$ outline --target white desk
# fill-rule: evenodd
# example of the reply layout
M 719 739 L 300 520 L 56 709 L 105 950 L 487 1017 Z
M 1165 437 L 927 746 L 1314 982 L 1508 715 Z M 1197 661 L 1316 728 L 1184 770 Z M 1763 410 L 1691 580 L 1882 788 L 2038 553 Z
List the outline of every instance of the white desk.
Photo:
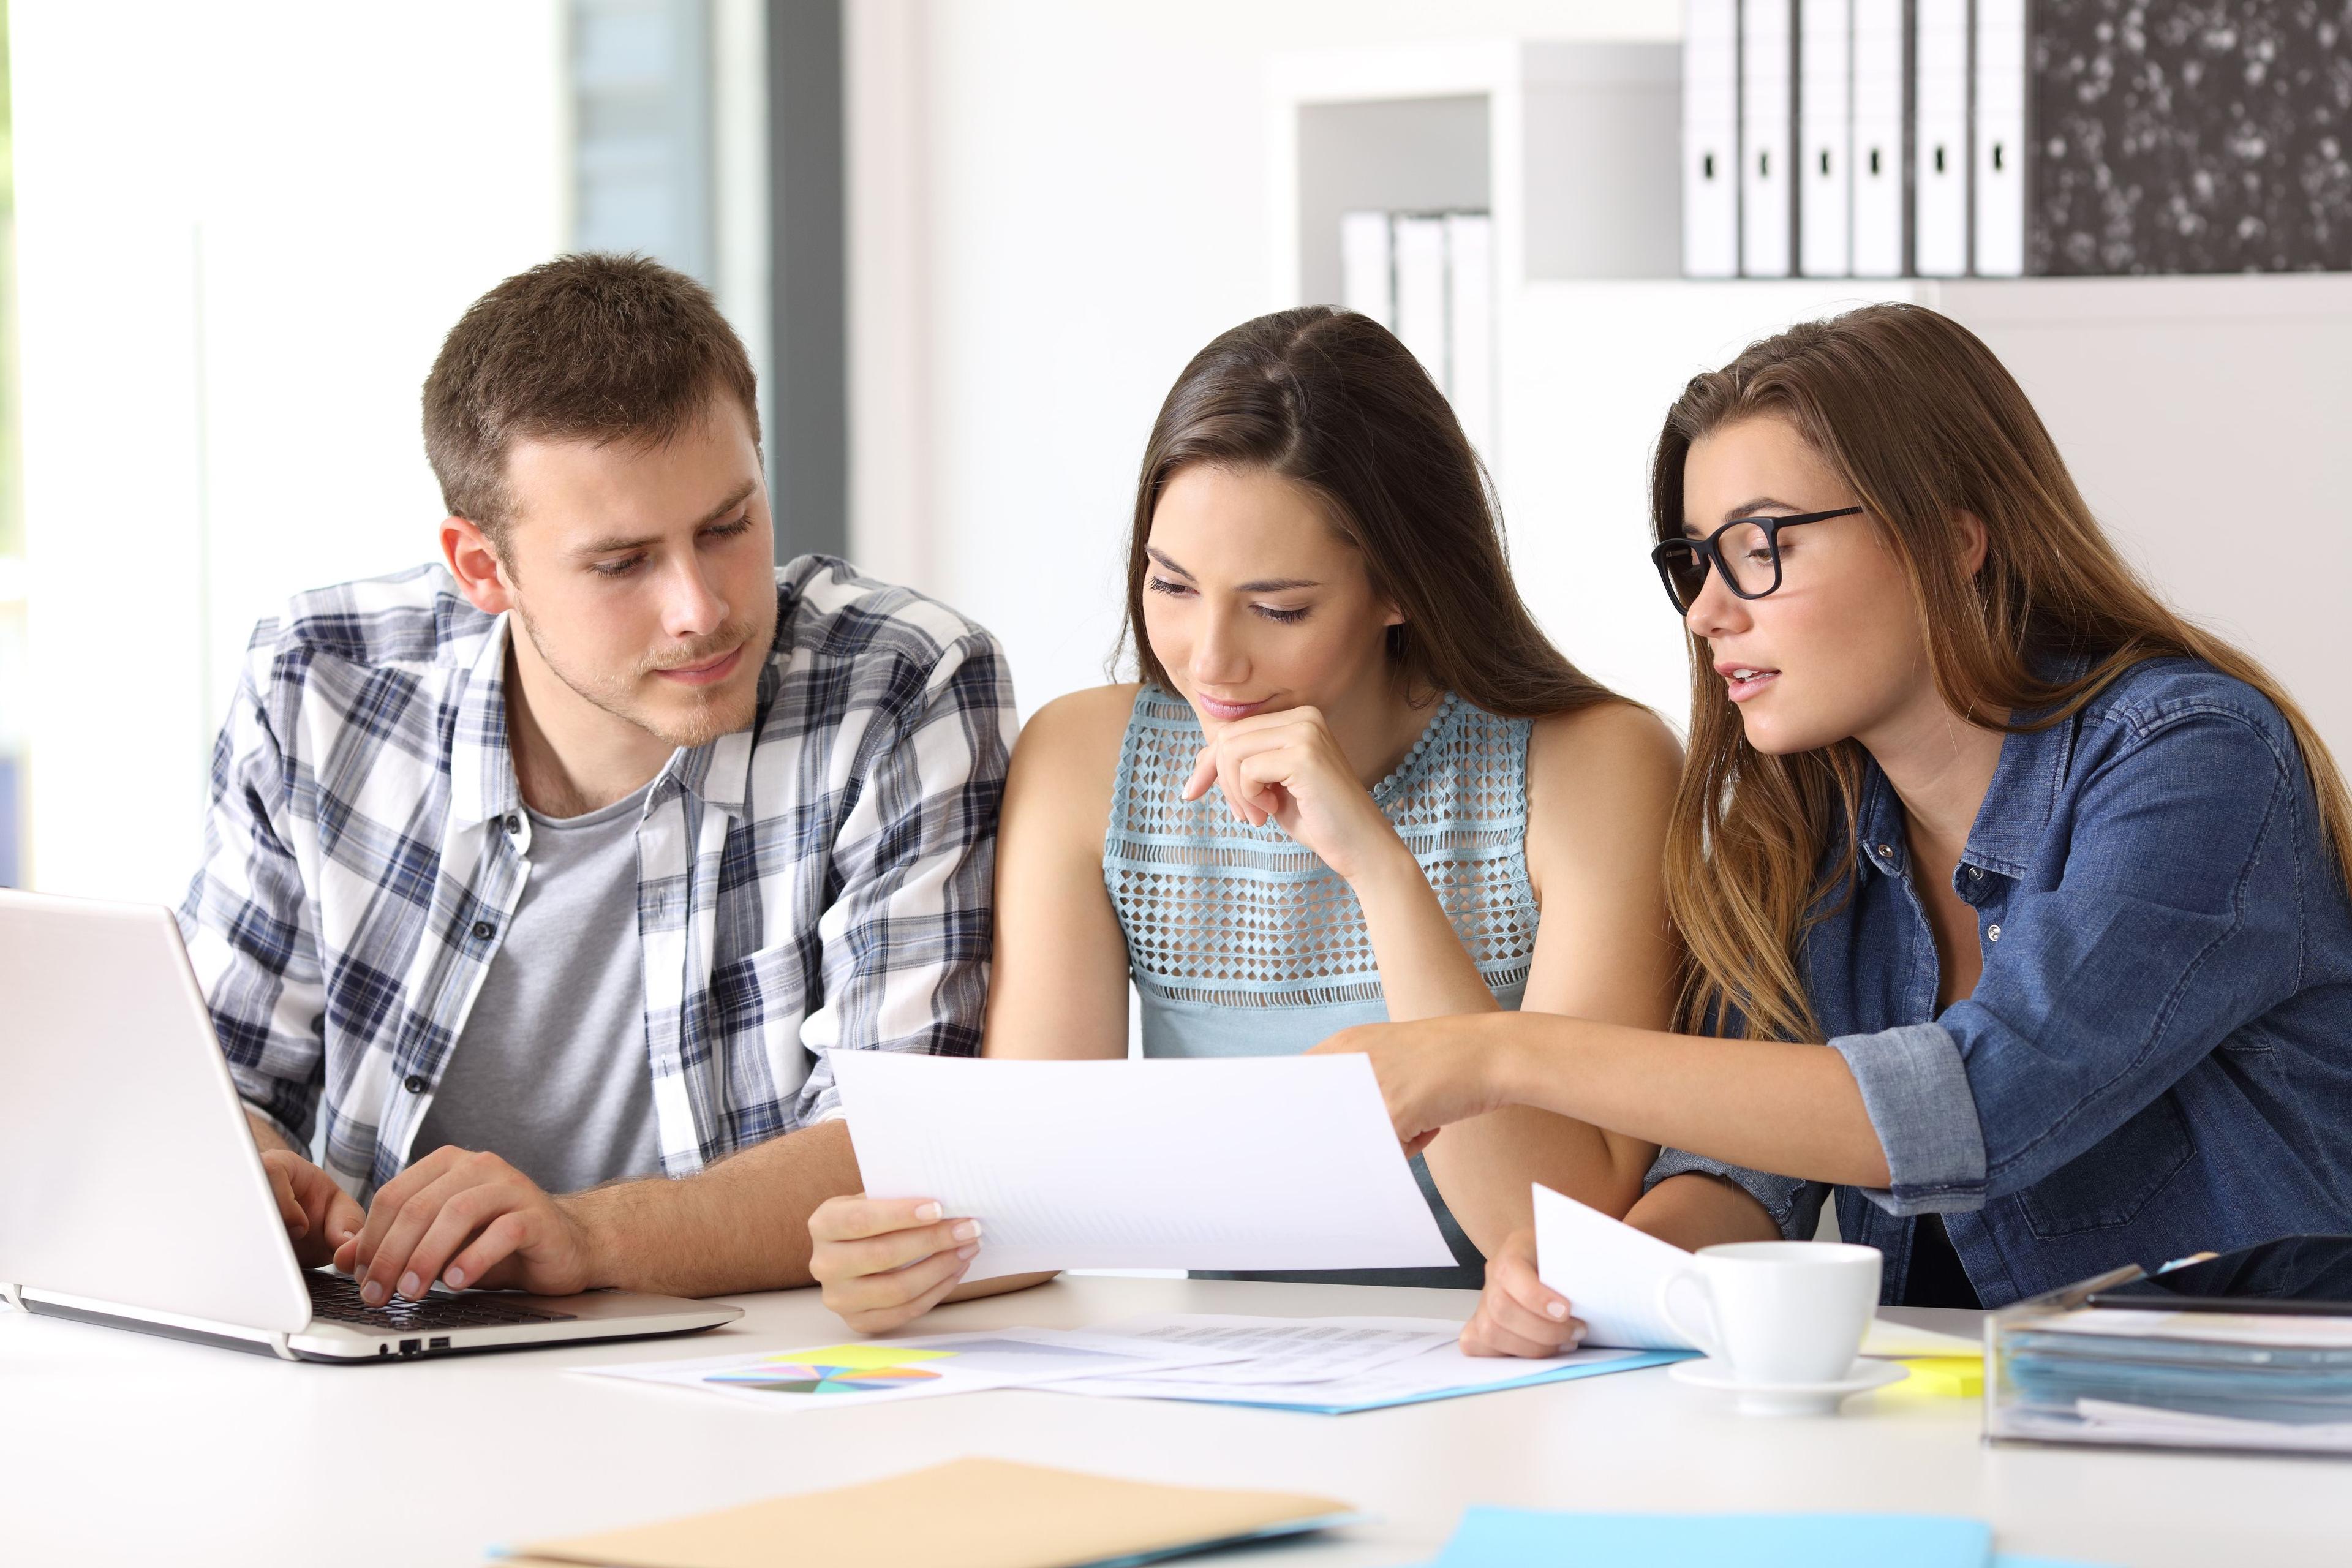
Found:
M 1629 1510 L 1884 1510 L 1982 1516 L 2006 1549 L 2143 1567 L 2352 1562 L 2352 1466 L 2343 1461 L 1985 1447 L 1976 1401 L 1852 1400 L 1842 1417 L 1769 1420 L 1736 1415 L 1721 1397 L 1670 1382 L 1661 1368 L 1341 1417 L 1010 1391 L 864 1409 L 775 1414 L 688 1392 L 565 1375 L 566 1366 L 803 1345 L 843 1336 L 812 1291 L 741 1298 L 749 1315 L 729 1330 L 684 1339 L 350 1368 L 290 1363 L 0 1310 L 0 1560 L 25 1564 L 477 1564 L 487 1548 L 689 1512 L 983 1454 L 1142 1479 L 1326 1493 L 1381 1515 L 1379 1522 L 1249 1561 L 1308 1568 L 1426 1563 L 1470 1503 Z M 1078 1326 L 1150 1310 L 1465 1316 L 1475 1298 L 1455 1292 L 1093 1278 L 943 1310 L 926 1327 Z

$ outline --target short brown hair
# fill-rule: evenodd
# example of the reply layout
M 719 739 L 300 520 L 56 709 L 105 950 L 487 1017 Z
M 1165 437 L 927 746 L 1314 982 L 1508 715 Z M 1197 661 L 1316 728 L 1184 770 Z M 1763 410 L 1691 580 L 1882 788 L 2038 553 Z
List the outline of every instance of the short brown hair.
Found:
M 426 452 L 449 512 L 475 522 L 498 544 L 512 513 L 504 465 L 517 437 L 631 440 L 654 447 L 670 439 L 720 394 L 738 398 L 759 441 L 756 381 L 746 350 L 703 285 L 643 256 L 583 253 L 562 256 L 506 279 L 474 302 L 446 336 L 423 389 L 423 426 Z

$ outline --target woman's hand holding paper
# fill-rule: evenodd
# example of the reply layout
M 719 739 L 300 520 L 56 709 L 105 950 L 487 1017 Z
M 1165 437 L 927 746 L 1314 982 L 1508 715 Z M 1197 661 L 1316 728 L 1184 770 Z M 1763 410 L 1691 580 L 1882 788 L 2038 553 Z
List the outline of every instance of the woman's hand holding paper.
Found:
M 1465 1326 L 1459 1342 L 1465 1353 L 1482 1356 L 1552 1357 L 1575 1350 L 1580 1343 L 1587 1326 L 1572 1316 L 1570 1300 L 1543 1284 L 1538 1277 L 1536 1241 L 1531 1228 L 1514 1232 L 1496 1256 L 1488 1260 L 1486 1283 L 1475 1312 Z

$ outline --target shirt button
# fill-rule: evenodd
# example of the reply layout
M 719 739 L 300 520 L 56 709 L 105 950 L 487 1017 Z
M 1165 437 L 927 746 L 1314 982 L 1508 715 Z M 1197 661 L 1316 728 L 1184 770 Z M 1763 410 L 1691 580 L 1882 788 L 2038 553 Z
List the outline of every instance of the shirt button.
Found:
M 404 1085 L 406 1091 L 412 1094 L 421 1094 L 426 1088 L 426 1079 L 420 1075 L 412 1074 L 405 1079 Z
M 1883 858 L 1892 859 L 1893 852 L 1890 847 L 1883 844 L 1877 847 L 1877 854 Z
M 477 940 L 487 941 L 494 936 L 496 928 L 491 922 L 484 921 L 475 922 L 472 928 L 472 934 Z
M 519 814 L 509 814 L 505 818 L 503 823 L 504 830 L 509 835 L 519 835 L 521 829 L 521 819 Z
M 1989 942 L 1996 942 L 2000 939 L 2001 931 L 2001 927 L 1997 923 L 1989 927 L 1986 937 Z
M 1981 868 L 1971 865 L 1969 868 L 1969 875 L 1971 879 L 1980 879 L 1983 874 Z

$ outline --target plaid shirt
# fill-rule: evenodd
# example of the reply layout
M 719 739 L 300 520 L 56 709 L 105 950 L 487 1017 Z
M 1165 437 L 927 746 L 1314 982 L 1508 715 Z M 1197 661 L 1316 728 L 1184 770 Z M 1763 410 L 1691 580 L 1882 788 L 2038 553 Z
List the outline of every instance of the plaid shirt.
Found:
M 994 831 L 1015 714 L 1005 659 L 992 636 L 931 600 L 858 577 L 844 562 L 806 555 L 778 570 L 779 618 L 752 727 L 674 755 L 650 789 L 638 833 L 645 1032 L 665 1172 L 685 1176 L 724 1154 L 839 1113 L 826 1052 L 857 1047 L 973 1055 L 979 1045 L 991 925 Z M 438 566 L 307 594 L 256 630 L 236 701 L 215 750 L 205 858 L 179 919 L 235 1080 L 245 1100 L 362 1198 L 401 1169 L 521 891 L 530 830 L 508 743 L 505 617 L 478 613 Z

